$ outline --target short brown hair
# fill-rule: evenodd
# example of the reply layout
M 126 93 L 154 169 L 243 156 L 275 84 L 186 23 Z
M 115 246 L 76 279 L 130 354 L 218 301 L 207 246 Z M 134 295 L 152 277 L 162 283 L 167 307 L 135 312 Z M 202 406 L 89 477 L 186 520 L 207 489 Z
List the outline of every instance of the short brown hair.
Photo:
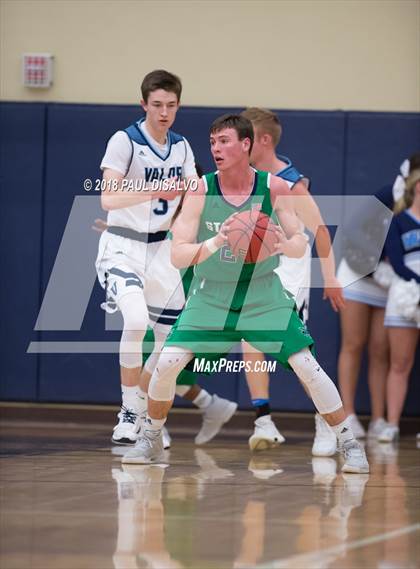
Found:
M 228 128 L 234 129 L 237 133 L 239 140 L 243 140 L 246 138 L 250 138 L 250 147 L 249 152 L 251 153 L 254 140 L 254 132 L 252 124 L 246 117 L 236 114 L 225 114 L 215 120 L 210 127 L 210 134 L 212 134 Z
M 420 152 L 416 152 L 415 154 L 411 155 L 409 159 L 410 165 L 410 172 L 415 169 L 420 169 Z
M 182 90 L 182 84 L 179 77 L 171 73 L 164 70 L 154 70 L 146 75 L 143 80 L 141 86 L 142 99 L 147 103 L 148 98 L 151 92 L 161 89 L 169 92 L 173 92 L 177 97 L 178 103 L 180 99 Z
M 272 139 L 274 147 L 276 147 L 280 140 L 282 132 L 281 124 L 276 114 L 268 109 L 249 107 L 240 114 L 251 121 L 255 128 L 259 130 L 261 133 L 270 135 Z

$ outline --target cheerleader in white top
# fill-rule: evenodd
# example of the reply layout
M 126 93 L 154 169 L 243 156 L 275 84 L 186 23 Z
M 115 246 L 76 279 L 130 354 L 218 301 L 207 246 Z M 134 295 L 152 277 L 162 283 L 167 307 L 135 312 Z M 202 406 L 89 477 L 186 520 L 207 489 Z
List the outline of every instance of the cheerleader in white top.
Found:
M 386 382 L 387 425 L 378 437 L 380 442 L 392 442 L 399 437 L 399 423 L 407 392 L 409 377 L 413 366 L 419 338 L 420 318 L 420 161 L 420 153 L 411 157 L 410 164 L 417 164 L 417 168 L 412 169 L 406 181 L 406 186 L 403 198 L 394 207 L 395 216 L 392 221 L 385 247 L 385 253 L 395 273 L 389 291 L 385 315 L 385 326 L 388 332 L 390 345 L 390 367 Z

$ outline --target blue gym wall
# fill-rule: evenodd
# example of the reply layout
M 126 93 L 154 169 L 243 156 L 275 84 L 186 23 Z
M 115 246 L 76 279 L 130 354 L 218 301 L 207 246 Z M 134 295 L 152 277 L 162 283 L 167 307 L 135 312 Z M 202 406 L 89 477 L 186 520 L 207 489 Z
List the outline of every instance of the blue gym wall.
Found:
M 2 102 L 0 106 L 1 120 L 1 192 L 0 225 L 2 237 L 2 277 L 0 281 L 0 296 L 2 300 L 1 369 L 0 398 L 4 400 L 50 402 L 119 403 L 118 358 L 116 354 L 40 354 L 26 353 L 31 341 L 58 341 L 83 342 L 118 341 L 119 332 L 104 331 L 105 315 L 99 306 L 104 294 L 96 283 L 80 331 L 35 331 L 34 327 L 75 196 L 86 196 L 83 186 L 84 178 L 100 178 L 99 164 L 110 134 L 138 119 L 138 106 L 23 103 Z M 410 113 L 384 113 L 293 111 L 279 111 L 284 132 L 279 151 L 291 157 L 298 168 L 311 178 L 313 195 L 342 195 L 370 194 L 393 181 L 403 159 L 420 148 L 420 115 Z M 340 338 L 338 317 L 322 299 L 322 290 L 314 289 L 311 296 L 310 329 L 317 342 L 317 355 L 327 371 L 335 377 Z M 190 140 L 198 162 L 208 171 L 213 167 L 208 144 L 208 129 L 213 119 L 225 112 L 239 109 L 184 107 L 179 111 L 175 128 Z M 310 411 L 312 407 L 292 373 L 278 371 L 271 384 L 273 408 L 280 410 Z M 240 374 L 230 374 L 213 378 L 203 378 L 202 385 L 218 393 L 238 400 L 242 409 L 251 405 L 244 380 Z M 406 415 L 420 415 L 420 388 L 415 378 L 420 376 L 420 357 L 416 358 L 405 409 Z M 93 266 L 98 235 L 88 228 L 81 228 L 81 243 Z M 359 386 L 357 400 L 358 412 L 369 412 L 369 399 L 364 369 Z M 65 283 L 60 302 L 71 306 L 73 283 Z M 68 260 L 75 282 L 81 269 L 76 255 Z M 90 212 L 106 217 L 99 207 L 99 199 L 91 196 Z

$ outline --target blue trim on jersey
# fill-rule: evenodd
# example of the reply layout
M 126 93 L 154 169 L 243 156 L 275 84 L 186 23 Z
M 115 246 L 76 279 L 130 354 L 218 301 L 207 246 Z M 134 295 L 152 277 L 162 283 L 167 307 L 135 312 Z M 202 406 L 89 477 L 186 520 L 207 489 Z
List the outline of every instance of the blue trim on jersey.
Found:
M 277 154 L 277 158 L 281 160 L 287 164 L 288 165 L 284 168 L 282 169 L 284 170 L 291 166 L 292 166 L 292 162 L 290 158 L 284 155 L 279 154 L 278 156 Z M 279 171 L 280 172 L 283 170 Z
M 280 177 L 286 181 L 290 182 L 294 184 L 303 179 L 304 177 L 293 165 L 291 161 L 287 156 L 279 155 L 278 158 L 285 162 L 286 162 L 287 166 L 275 174 L 276 177 Z
M 140 278 L 135 273 L 122 271 L 123 270 L 113 267 L 108 271 L 109 273 L 110 274 L 124 278 L 126 282 L 126 285 L 130 284 L 130 285 L 134 284 L 139 287 L 143 289 L 143 284 Z
M 184 142 L 184 137 L 170 130 L 167 131 L 168 149 L 166 155 L 162 155 L 150 142 L 142 132 L 140 126 L 145 120 L 144 118 L 126 128 L 125 131 L 131 139 L 140 145 L 147 146 L 161 161 L 166 161 L 170 155 L 172 145 L 180 142 Z
M 251 192 L 249 196 L 245 202 L 238 206 L 233 205 L 233 204 L 226 200 L 221 190 L 220 184 L 219 182 L 218 173 L 215 173 L 215 178 L 216 188 L 218 193 L 226 204 L 235 209 L 237 209 L 241 208 L 248 203 L 255 194 L 256 192 L 258 180 L 258 173 L 259 172 L 255 171 L 254 184 Z
M 145 146 L 149 146 L 143 134 L 138 127 L 136 123 L 132 125 L 131 125 L 125 129 L 124 129 L 130 139 L 137 143 L 137 144 Z
M 149 314 L 149 319 L 157 323 L 172 326 L 174 325 L 177 319 L 175 316 L 174 318 L 168 317 L 159 317 L 155 315 L 151 314 Z
M 148 305 L 148 307 L 147 305 L 149 311 L 158 315 L 163 315 L 167 316 L 178 317 L 180 313 L 181 313 L 183 309 L 166 309 L 158 307 L 156 307 Z
M 125 285 L 126 287 L 131 286 L 136 286 L 140 288 L 144 288 L 143 287 L 140 281 L 136 279 L 128 279 L 125 281 Z
M 168 137 L 168 148 L 166 154 L 167 155 L 162 155 L 147 139 L 140 129 L 140 125 L 144 122 L 145 122 L 145 119 L 141 119 L 136 124 L 137 129 L 141 133 L 146 144 L 149 148 L 160 160 L 165 161 L 166 161 L 169 156 L 171 152 L 171 140 L 169 136 Z
M 171 140 L 172 144 L 175 144 L 179 142 L 183 142 L 184 141 L 184 137 L 170 130 L 169 129 L 168 134 Z

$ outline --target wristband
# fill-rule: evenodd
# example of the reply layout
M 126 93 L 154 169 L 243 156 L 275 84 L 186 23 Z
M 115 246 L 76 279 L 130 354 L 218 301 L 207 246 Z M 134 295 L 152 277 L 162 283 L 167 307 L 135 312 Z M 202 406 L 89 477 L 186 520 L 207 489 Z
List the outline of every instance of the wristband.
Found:
M 220 248 L 215 244 L 216 238 L 216 236 L 205 241 L 205 244 L 210 253 L 213 254 Z

